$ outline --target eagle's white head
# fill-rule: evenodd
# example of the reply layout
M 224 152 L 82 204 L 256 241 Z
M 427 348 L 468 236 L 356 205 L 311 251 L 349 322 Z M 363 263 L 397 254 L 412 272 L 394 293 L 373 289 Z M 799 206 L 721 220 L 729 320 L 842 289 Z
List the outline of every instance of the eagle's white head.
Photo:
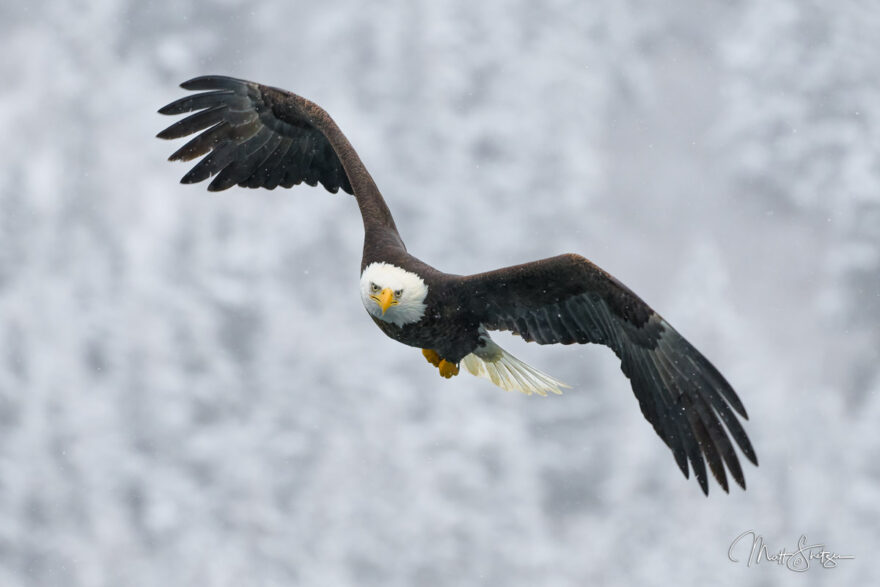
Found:
M 362 273 L 360 284 L 362 302 L 368 313 L 380 320 L 400 326 L 419 321 L 425 313 L 426 306 L 424 302 L 428 292 L 428 287 L 418 275 L 393 265 L 382 262 L 370 264 Z

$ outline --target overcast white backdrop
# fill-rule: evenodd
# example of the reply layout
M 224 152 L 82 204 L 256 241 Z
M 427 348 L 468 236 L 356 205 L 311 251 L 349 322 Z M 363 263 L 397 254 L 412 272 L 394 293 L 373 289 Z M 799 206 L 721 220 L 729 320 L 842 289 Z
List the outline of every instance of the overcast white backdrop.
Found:
M 880 9 L 875 2 L 760 1 L 651 3 L 640 1 L 430 1 L 362 2 L 84 0 L 4 3 L 0 9 L 0 558 L 0 586 L 539 585 L 876 585 L 880 518 Z M 363 228 L 353 199 L 316 188 L 215 193 L 176 183 L 187 168 L 164 160 L 178 146 L 152 138 L 170 121 L 155 110 L 183 94 L 178 82 L 211 72 L 244 77 L 293 90 L 325 106 L 355 145 L 387 199 L 411 252 L 446 271 L 469 273 L 567 252 L 583 253 L 633 288 L 717 364 L 737 389 L 752 417 L 746 425 L 762 464 L 745 468 L 749 490 L 703 496 L 644 420 L 611 352 L 601 347 L 550 348 L 505 341 L 522 359 L 575 386 L 561 398 L 511 395 L 468 375 L 442 381 L 417 351 L 384 338 L 361 308 L 357 286 Z M 753 528 L 773 551 L 795 548 L 799 535 L 856 559 L 800 575 L 766 562 L 750 567 L 727 560 L 732 539 Z

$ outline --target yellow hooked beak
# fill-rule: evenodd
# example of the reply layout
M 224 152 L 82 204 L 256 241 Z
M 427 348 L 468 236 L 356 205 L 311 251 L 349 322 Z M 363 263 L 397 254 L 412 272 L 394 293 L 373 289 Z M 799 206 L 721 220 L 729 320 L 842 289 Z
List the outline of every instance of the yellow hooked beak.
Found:
M 389 307 L 398 303 L 394 296 L 393 291 L 389 288 L 385 288 L 377 295 L 370 296 L 375 301 L 376 301 L 382 310 L 383 316 Z

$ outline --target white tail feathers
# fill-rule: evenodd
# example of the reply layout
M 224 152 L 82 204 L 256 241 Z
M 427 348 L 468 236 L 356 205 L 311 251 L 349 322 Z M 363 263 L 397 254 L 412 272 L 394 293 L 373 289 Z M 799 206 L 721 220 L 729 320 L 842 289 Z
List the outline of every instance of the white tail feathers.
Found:
M 488 337 L 484 330 L 481 334 L 484 345 L 462 359 L 462 363 L 471 374 L 488 379 L 498 386 L 507 391 L 519 391 L 528 395 L 535 393 L 545 397 L 549 391 L 555 394 L 562 394 L 562 388 L 570 388 L 570 386 L 524 363 L 503 349 Z

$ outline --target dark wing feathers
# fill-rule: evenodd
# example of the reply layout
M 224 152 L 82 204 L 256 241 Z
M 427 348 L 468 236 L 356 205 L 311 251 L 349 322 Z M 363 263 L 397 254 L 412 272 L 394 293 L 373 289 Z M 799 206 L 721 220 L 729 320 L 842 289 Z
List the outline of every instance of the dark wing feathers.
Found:
M 732 387 L 708 360 L 635 294 L 611 276 L 582 257 L 575 255 L 562 256 L 464 278 L 470 292 L 474 312 L 488 330 L 509 330 L 527 340 L 545 344 L 597 343 L 610 347 L 620 359 L 622 371 L 630 380 L 642 413 L 673 453 L 676 462 L 687 478 L 689 462 L 704 493 L 708 493 L 706 465 L 724 490 L 728 491 L 727 473 L 745 489 L 744 476 L 733 443 L 756 466 L 757 456 L 737 417 L 748 418 L 745 409 Z
M 288 187 L 304 182 L 313 186 L 319 183 L 335 194 L 340 188 L 349 193 L 354 191 L 339 158 L 325 135 L 317 128 L 311 118 L 318 109 L 307 112 L 302 105 L 308 102 L 294 94 L 247 81 L 220 76 L 204 76 L 180 84 L 184 89 L 204 92 L 177 100 L 160 109 L 159 113 L 173 115 L 194 112 L 156 135 L 167 140 L 200 133 L 172 155 L 169 159 L 187 161 L 206 155 L 183 179 L 183 183 L 199 182 L 215 176 L 209 186 L 210 191 L 223 190 L 233 186 L 274 188 L 280 185 Z

